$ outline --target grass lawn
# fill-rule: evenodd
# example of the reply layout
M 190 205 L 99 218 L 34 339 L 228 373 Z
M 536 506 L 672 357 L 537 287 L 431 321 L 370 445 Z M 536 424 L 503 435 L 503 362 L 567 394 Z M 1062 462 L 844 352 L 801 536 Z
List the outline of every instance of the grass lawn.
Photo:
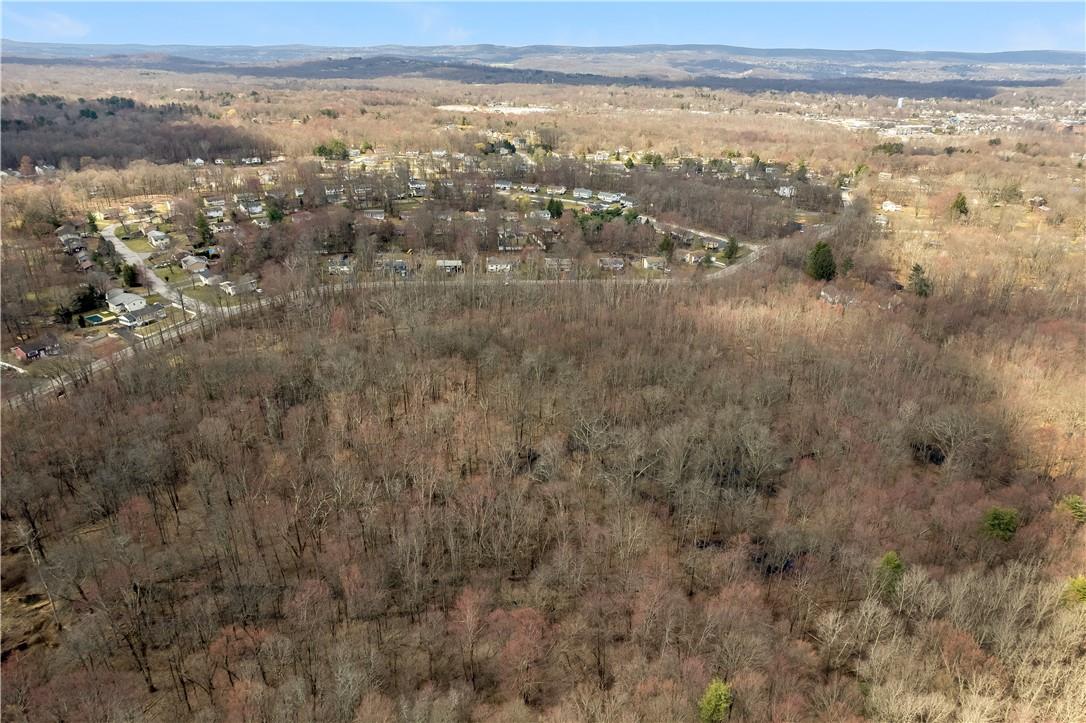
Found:
M 130 249 L 138 253 L 150 253 L 156 250 L 144 237 L 135 237 L 127 241 L 121 241 Z
M 156 276 L 169 283 L 176 283 L 181 280 L 187 280 L 187 276 L 181 267 L 173 264 L 168 267 L 162 268 L 154 268 L 153 270 Z
M 735 263 L 751 253 L 751 248 L 740 245 L 740 246 L 735 256 L 729 261 L 725 258 L 725 254 L 722 252 L 716 254 L 714 258 L 721 263 L 730 265 Z

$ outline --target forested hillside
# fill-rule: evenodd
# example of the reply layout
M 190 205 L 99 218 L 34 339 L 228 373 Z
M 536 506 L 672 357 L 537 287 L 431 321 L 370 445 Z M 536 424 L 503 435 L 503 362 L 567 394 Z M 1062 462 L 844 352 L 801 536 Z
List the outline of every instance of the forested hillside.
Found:
M 5 644 L 4 711 L 8 720 L 448 721 L 452 720 L 673 721 L 697 719 L 699 702 L 713 678 L 730 686 L 732 720 L 1077 720 L 1086 708 L 1086 607 L 1080 571 L 1084 560 L 1079 407 L 1065 392 L 1080 380 L 1081 328 L 1057 290 L 1005 295 L 990 278 L 930 300 L 910 295 L 900 307 L 821 305 L 816 289 L 777 259 L 753 274 L 705 285 L 568 284 L 530 285 L 419 284 L 331 292 L 260 313 L 172 350 L 145 354 L 63 401 L 4 414 L 4 588 L 40 614 L 37 631 Z

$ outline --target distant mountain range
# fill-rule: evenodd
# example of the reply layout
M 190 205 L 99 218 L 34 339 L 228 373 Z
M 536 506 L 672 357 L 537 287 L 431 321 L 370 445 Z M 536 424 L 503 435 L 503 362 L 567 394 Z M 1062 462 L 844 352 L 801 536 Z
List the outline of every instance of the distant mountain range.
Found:
M 527 61 L 534 57 L 570 57 L 628 55 L 682 55 L 721 59 L 750 59 L 830 62 L 852 64 L 922 62 L 980 64 L 1070 66 L 1080 71 L 1086 66 L 1086 52 L 1037 50 L 978 53 L 950 51 L 902 51 L 885 49 L 851 50 L 801 49 L 793 48 L 764 49 L 722 45 L 643 45 L 590 47 L 543 45 L 515 47 L 484 44 L 455 46 L 407 46 L 391 45 L 360 47 L 329 47 L 305 45 L 237 46 L 34 43 L 6 39 L 1 41 L 3 54 L 29 58 L 89 58 L 110 55 L 137 55 L 150 54 L 171 55 L 218 62 L 278 62 L 359 56 L 387 55 L 426 59 L 453 59 L 486 63 L 514 63 Z
M 986 98 L 1007 87 L 1055 85 L 1084 75 L 1086 52 L 1054 51 L 1017 51 L 990 53 L 940 51 L 760 49 L 718 45 L 644 45 L 605 47 L 539 46 L 513 47 L 485 45 L 419 47 L 383 46 L 356 48 L 307 46 L 83 45 L 3 41 L 1 46 L 3 63 L 16 64 L 138 68 L 183 73 L 208 73 L 264 77 L 370 79 L 385 77 L 422 77 L 476 83 L 535 83 L 583 85 L 642 85 L 658 87 L 692 86 L 743 91 L 817 92 L 888 96 Z

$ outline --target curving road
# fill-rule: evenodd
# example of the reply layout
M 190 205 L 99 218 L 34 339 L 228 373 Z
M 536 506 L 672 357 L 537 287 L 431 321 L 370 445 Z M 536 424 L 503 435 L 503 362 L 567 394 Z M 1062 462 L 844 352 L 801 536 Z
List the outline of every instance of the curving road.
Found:
M 146 263 L 146 254 L 142 254 L 133 250 L 122 240 L 116 236 L 115 229 L 121 224 L 114 224 L 104 228 L 101 232 L 104 238 L 111 243 L 116 251 L 126 263 L 140 270 L 141 277 L 151 290 L 175 304 L 180 305 L 182 300 L 181 294 L 156 274 Z M 188 308 L 194 307 L 201 313 L 205 314 L 210 313 L 211 307 L 191 297 L 186 297 L 184 301 Z

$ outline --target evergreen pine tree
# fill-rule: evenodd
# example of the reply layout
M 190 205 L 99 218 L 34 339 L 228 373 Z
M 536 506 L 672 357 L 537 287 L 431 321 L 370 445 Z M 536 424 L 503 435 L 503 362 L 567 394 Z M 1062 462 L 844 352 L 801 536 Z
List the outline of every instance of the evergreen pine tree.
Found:
M 918 264 L 914 264 L 910 272 L 908 283 L 909 290 L 918 296 L 922 297 L 926 297 L 930 296 L 933 290 L 933 286 L 932 282 L 927 276 L 925 271 L 922 266 Z
M 831 281 L 836 275 L 836 266 L 831 249 L 826 242 L 819 241 L 808 255 L 805 268 L 806 273 L 811 277 L 817 280 Z

